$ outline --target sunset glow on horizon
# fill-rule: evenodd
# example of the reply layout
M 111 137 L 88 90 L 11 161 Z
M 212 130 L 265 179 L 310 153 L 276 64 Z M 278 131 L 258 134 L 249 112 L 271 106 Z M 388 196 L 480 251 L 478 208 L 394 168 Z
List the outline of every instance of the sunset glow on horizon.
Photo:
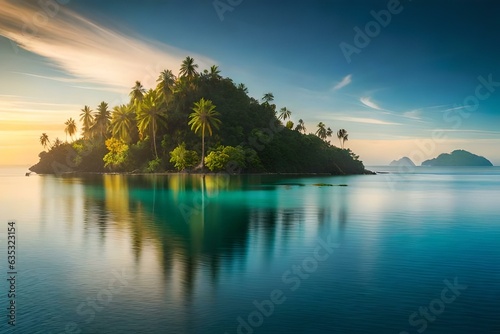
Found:
M 255 1 L 243 2 L 220 18 L 211 1 L 190 3 L 177 1 L 166 3 L 151 1 L 136 3 L 112 1 L 47 1 L 43 7 L 37 2 L 0 0 L 0 165 L 34 165 L 43 149 L 39 140 L 41 133 L 65 141 L 64 122 L 71 117 L 77 120 L 78 136 L 81 132 L 80 111 L 86 104 L 94 110 L 101 101 L 106 101 L 111 108 L 130 101 L 129 92 L 137 79 L 147 88 L 153 88 L 160 72 L 167 68 L 177 74 L 182 61 L 187 55 L 194 58 L 200 72 L 214 64 L 219 66 L 222 75 L 248 87 L 250 96 L 260 99 L 265 92 L 273 92 L 277 108 L 286 107 L 292 111 L 292 121 L 303 119 L 308 132 L 314 133 L 320 120 L 333 129 L 345 128 L 349 133 L 348 147 L 358 154 L 365 165 L 386 165 L 393 160 L 407 155 L 417 163 L 457 149 L 464 149 L 487 158 L 495 165 L 500 165 L 500 65 L 500 48 L 495 38 L 500 24 L 489 6 L 495 3 L 481 2 L 471 9 L 424 2 L 401 2 L 401 11 L 393 15 L 385 27 L 378 24 L 378 34 L 368 32 L 366 46 L 357 45 L 365 38 L 356 36 L 357 31 L 363 31 L 369 22 L 377 22 L 372 12 L 379 13 L 387 9 L 387 1 L 349 6 L 342 2 L 326 4 L 320 0 L 286 6 Z M 344 42 L 359 50 L 351 54 L 349 63 L 340 46 Z M 330 143 L 339 146 L 335 134 Z M 487 30 L 479 22 L 489 25 Z

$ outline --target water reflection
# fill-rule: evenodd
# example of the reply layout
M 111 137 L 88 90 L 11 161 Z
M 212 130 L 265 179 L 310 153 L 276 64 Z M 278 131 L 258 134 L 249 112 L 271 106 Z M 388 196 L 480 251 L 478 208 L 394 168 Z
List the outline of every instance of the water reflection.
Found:
M 107 239 L 130 238 L 130 248 L 137 266 L 145 256 L 157 258 L 164 276 L 164 282 L 179 282 L 175 289 L 180 289 L 185 300 L 189 300 L 195 291 L 198 275 L 206 270 L 210 277 L 201 277 L 213 286 L 217 284 L 224 262 L 230 266 L 247 261 L 249 253 L 258 250 L 259 263 L 267 267 L 280 254 L 277 249 L 288 249 L 291 243 L 320 235 L 337 223 L 337 218 L 331 208 L 334 199 L 340 228 L 345 228 L 347 217 L 344 201 L 332 197 L 332 189 L 300 184 L 301 179 L 293 180 L 284 185 L 277 183 L 278 178 L 266 176 L 189 175 L 185 173 L 167 176 L 149 175 L 90 175 L 82 177 L 43 177 L 41 192 L 45 195 L 57 194 L 55 202 L 42 200 L 43 217 L 51 217 L 49 204 L 64 208 L 67 226 L 73 226 L 75 219 L 81 218 L 81 236 L 85 245 L 90 248 L 89 239 L 92 234 L 98 235 L 101 249 L 106 249 Z M 143 253 L 146 244 L 155 246 L 156 254 Z
M 258 332 L 317 332 L 369 333 L 406 330 L 408 316 L 422 305 L 428 305 L 430 294 L 441 291 L 443 279 L 456 277 L 472 287 L 461 299 L 455 310 L 433 324 L 433 332 L 445 332 L 453 324 L 464 328 L 461 333 L 486 332 L 498 312 L 497 302 L 500 253 L 496 245 L 500 235 L 498 203 L 500 174 L 494 177 L 488 175 L 458 176 L 452 180 L 441 175 L 413 175 L 391 190 L 383 176 L 336 177 L 240 176 L 233 177 L 184 175 L 158 176 L 89 175 L 82 177 L 61 177 L 44 176 L 22 179 L 37 200 L 23 201 L 15 216 L 20 217 L 24 268 L 34 269 L 20 289 L 26 298 L 19 303 L 38 311 L 25 313 L 24 324 L 37 323 L 27 331 L 35 333 L 39 329 L 60 333 L 68 321 L 76 321 L 85 333 L 131 332 L 146 333 L 192 333 L 237 333 L 237 316 L 245 317 L 255 310 L 254 300 L 263 301 L 274 288 L 286 292 L 287 302 L 276 308 L 275 316 L 267 318 Z M 325 240 L 331 236 L 332 242 L 342 244 L 295 292 L 281 280 L 283 273 L 312 255 L 320 237 Z M 130 284 L 90 323 L 74 310 L 82 302 L 95 297 L 115 269 L 130 274 Z M 469 312 L 480 304 L 484 320 L 479 324 Z M 15 194 L 20 180 L 4 192 Z M 30 279 L 39 272 L 47 275 L 40 281 Z M 348 184 L 347 188 L 326 184 Z

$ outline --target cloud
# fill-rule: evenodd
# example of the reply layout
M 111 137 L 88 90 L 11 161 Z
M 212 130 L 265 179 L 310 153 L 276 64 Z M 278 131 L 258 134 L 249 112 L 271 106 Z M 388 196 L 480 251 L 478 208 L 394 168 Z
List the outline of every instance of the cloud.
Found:
M 478 130 L 480 129 L 436 129 L 432 130 L 428 130 L 434 132 L 436 132 L 434 131 L 440 132 L 461 133 L 474 133 L 479 134 L 496 135 L 500 135 L 500 131 Z
M 145 87 L 153 87 L 160 72 L 164 69 L 172 69 L 176 74 L 183 59 L 188 55 L 193 56 L 201 68 L 207 68 L 216 62 L 211 59 L 164 44 L 136 36 L 129 36 L 100 25 L 53 1 L 54 8 L 42 9 L 38 2 L 0 0 L 0 34 L 13 41 L 24 49 L 36 54 L 47 58 L 67 73 L 79 80 L 119 89 L 125 93 L 133 86 L 135 80 L 140 80 Z
M 333 119 L 337 120 L 350 122 L 361 123 L 379 125 L 402 125 L 399 123 L 389 122 L 381 120 L 371 118 L 355 117 L 346 117 L 340 116 L 342 117 L 336 117 Z
M 414 110 L 413 110 L 406 112 L 404 112 L 403 115 L 404 116 L 411 119 L 420 120 L 422 115 L 422 110 L 418 109 Z
M 367 97 L 362 97 L 361 99 L 360 97 L 360 102 L 366 106 L 373 109 L 379 110 L 383 110 L 382 108 L 378 106 L 375 102 L 371 101 L 371 98 Z
M 60 114 L 71 114 L 81 109 L 81 106 L 73 104 L 58 103 L 54 103 L 38 100 L 33 100 L 26 98 L 14 96 L 10 97 L 4 95 L 0 95 L 0 121 L 2 123 L 10 121 L 22 119 L 24 121 L 34 121 L 41 122 L 48 121 L 50 122 L 59 120 Z
M 442 112 L 446 112 L 451 111 L 464 109 L 466 107 L 464 106 L 454 106 L 454 107 L 443 110 Z
M 352 82 L 352 75 L 350 74 L 346 76 L 341 80 L 341 81 L 334 86 L 332 90 L 338 90 L 347 86 L 348 85 Z
M 76 83 L 81 82 L 83 81 L 78 79 L 72 78 L 68 78 L 51 76 L 47 76 L 30 73 L 20 72 L 13 72 L 13 73 L 32 77 L 41 79 L 45 79 L 55 81 L 67 83 Z

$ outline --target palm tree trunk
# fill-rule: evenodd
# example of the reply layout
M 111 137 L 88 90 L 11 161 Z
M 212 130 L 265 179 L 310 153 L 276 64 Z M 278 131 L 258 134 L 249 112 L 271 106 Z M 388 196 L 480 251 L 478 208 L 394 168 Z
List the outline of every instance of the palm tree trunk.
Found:
M 155 127 L 156 123 L 157 122 L 153 121 L 153 128 L 152 126 L 153 134 L 152 133 L 154 148 L 156 159 L 158 159 L 158 155 L 157 151 L 155 135 Z
M 203 170 L 204 164 L 205 150 L 204 148 L 205 144 L 204 140 L 205 134 L 205 125 L 203 125 L 202 128 L 202 154 L 201 167 Z

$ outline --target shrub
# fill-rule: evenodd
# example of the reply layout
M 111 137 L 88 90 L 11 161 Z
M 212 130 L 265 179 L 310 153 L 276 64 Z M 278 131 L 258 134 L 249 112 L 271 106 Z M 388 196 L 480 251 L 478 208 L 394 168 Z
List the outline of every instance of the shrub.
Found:
M 148 165 L 146 169 L 146 172 L 150 173 L 154 173 L 162 171 L 161 170 L 161 160 L 159 157 L 148 162 Z
M 125 164 L 127 160 L 129 148 L 127 144 L 120 140 L 113 138 L 106 140 L 105 145 L 109 152 L 102 158 L 105 163 L 104 167 L 108 167 L 112 170 L 116 170 L 122 168 Z
M 211 151 L 205 159 L 205 165 L 212 171 L 217 171 L 229 168 L 233 171 L 246 167 L 245 158 L 245 150 L 240 146 L 235 147 L 229 146 L 218 146 L 215 150 Z
M 185 143 L 181 143 L 183 144 L 178 145 L 174 150 L 169 153 L 171 157 L 170 162 L 173 163 L 175 168 L 180 171 L 184 170 L 187 168 L 195 166 L 200 160 L 196 151 L 191 151 L 186 149 Z

